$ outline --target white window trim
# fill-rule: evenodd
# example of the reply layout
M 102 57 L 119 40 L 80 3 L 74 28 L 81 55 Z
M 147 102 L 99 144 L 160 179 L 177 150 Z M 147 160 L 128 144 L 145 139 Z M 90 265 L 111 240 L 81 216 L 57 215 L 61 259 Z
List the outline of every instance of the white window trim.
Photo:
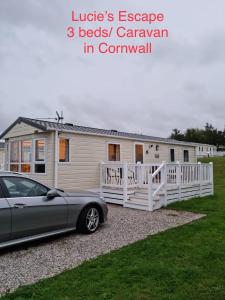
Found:
M 45 137 L 41 137 L 39 138 L 32 138 L 14 139 L 9 142 L 9 158 L 8 169 L 10 172 L 10 166 L 14 164 L 18 164 L 19 168 L 18 167 L 18 172 L 19 172 L 26 175 L 47 175 L 46 169 L 47 161 L 47 154 L 46 139 Z M 31 168 L 30 172 L 22 172 L 21 169 L 21 165 L 24 164 L 29 164 L 27 163 L 23 163 L 21 160 L 21 149 L 22 141 L 27 141 L 30 140 L 32 141 L 32 146 L 31 163 L 30 161 Z M 43 162 L 35 162 L 35 141 L 38 140 L 44 140 L 45 142 L 45 157 Z M 20 162 L 16 163 L 11 162 L 11 143 L 13 142 L 18 142 L 19 144 L 19 161 Z M 45 173 L 35 173 L 35 163 L 45 164 Z
M 9 156 L 9 172 L 11 169 L 11 165 L 18 165 L 18 172 L 20 172 L 24 174 L 31 174 L 31 172 L 29 173 L 25 173 L 21 172 L 21 162 L 22 164 L 21 159 L 21 141 L 23 140 L 12 140 L 11 142 L 10 140 L 9 147 L 9 151 L 10 149 Z M 19 157 L 18 162 L 11 162 L 11 144 L 15 142 L 17 142 L 19 145 L 19 154 L 18 152 Z M 22 139 L 25 140 L 29 140 L 27 139 Z
M 145 144 L 140 142 L 139 144 L 139 142 L 135 142 L 134 144 L 133 153 L 133 160 L 136 165 L 136 145 L 142 145 L 143 149 L 143 165 L 145 162 Z
M 58 140 L 58 162 L 60 165 L 67 164 L 71 163 L 71 139 L 73 138 L 65 137 L 61 136 L 61 138 L 59 135 Z M 69 160 L 65 162 L 60 162 L 59 158 L 60 156 L 60 139 L 64 139 L 69 140 Z
M 48 173 L 46 172 L 47 166 L 47 147 L 46 138 L 44 137 L 39 137 L 41 138 L 37 138 L 33 139 L 33 154 L 32 165 L 33 171 L 32 169 L 32 174 L 39 175 L 37 176 L 41 175 L 45 175 Z M 36 161 L 36 141 L 39 140 L 44 140 L 44 161 Z M 35 170 L 35 164 L 45 164 L 45 172 L 43 173 L 36 173 Z
M 19 172 L 21 172 L 23 174 L 33 174 L 32 170 L 33 166 L 33 142 L 32 138 L 25 138 L 21 140 L 19 140 Z M 31 141 L 31 161 L 29 162 L 22 162 L 22 142 L 24 141 Z M 21 168 L 23 164 L 24 165 L 27 165 L 25 164 L 30 164 L 30 172 L 22 172 Z
M 122 153 L 122 144 L 120 142 L 112 141 L 108 141 L 106 145 L 107 146 L 106 153 L 106 161 L 109 163 L 115 162 L 116 163 L 121 163 L 122 159 L 121 161 Z M 109 161 L 109 150 L 108 152 L 109 148 L 109 144 L 120 145 L 120 160 L 118 161 Z

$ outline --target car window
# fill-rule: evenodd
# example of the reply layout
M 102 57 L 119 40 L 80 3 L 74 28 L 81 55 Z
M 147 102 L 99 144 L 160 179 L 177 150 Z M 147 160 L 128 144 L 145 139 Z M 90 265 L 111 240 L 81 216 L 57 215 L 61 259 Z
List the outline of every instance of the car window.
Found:
M 0 187 L 0 199 L 3 198 L 4 198 L 4 194 L 3 194 L 1 186 Z
M 4 184 L 5 184 L 7 190 L 10 198 L 21 197 L 27 197 L 44 196 L 46 195 L 49 189 L 46 187 L 32 180 L 24 178 L 14 177 L 7 177 L 2 179 Z

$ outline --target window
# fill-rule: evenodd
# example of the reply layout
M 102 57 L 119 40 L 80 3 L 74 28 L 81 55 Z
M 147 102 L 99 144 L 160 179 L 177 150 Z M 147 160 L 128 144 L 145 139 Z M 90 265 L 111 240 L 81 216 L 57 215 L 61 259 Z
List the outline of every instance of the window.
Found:
M 49 189 L 46 187 L 34 181 L 25 178 L 13 177 L 7 177 L 2 179 L 7 191 L 10 198 L 23 197 L 29 197 L 46 196 Z
M 175 162 L 175 149 L 170 149 L 170 162 Z
M 31 171 L 32 153 L 32 141 L 30 140 L 23 140 L 25 141 L 21 141 L 21 172 L 28 173 L 32 172 Z
M 120 144 L 108 144 L 108 161 L 120 161 Z
M 41 140 L 35 140 L 35 160 L 36 162 L 41 161 L 41 162 L 45 161 L 45 140 L 43 139 L 39 139 Z
M 37 173 L 45 173 L 45 164 L 35 164 L 35 167 L 34 172 Z
M 37 173 L 45 173 L 45 140 L 43 139 L 37 139 L 39 140 L 35 140 L 35 157 L 34 172 Z
M 159 145 L 156 145 L 155 148 L 156 151 L 159 151 Z
M 10 147 L 10 171 L 18 172 L 19 170 L 19 142 L 17 141 L 13 141 L 15 142 L 11 142 Z
M 14 141 L 10 143 L 10 171 L 17 172 L 29 173 L 33 172 L 38 173 L 45 173 L 45 139 L 38 139 L 36 140 L 30 140 Z
M 62 162 L 69 162 L 69 154 L 70 156 L 69 149 L 69 139 L 60 138 L 59 141 L 59 161 Z
M 0 199 L 3 198 L 5 198 L 1 188 L 0 186 Z
M 189 151 L 188 150 L 184 150 L 183 155 L 184 153 L 184 162 L 189 162 Z

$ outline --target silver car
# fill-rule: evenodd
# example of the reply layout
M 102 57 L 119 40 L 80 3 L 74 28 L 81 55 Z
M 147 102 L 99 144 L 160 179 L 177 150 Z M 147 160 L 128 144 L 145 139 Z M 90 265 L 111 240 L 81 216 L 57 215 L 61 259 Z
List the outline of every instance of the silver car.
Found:
M 75 230 L 76 229 L 83 233 L 92 233 L 96 231 L 100 223 L 104 223 L 107 219 L 107 214 L 108 210 L 106 204 L 97 194 L 80 192 L 74 193 L 67 193 L 61 190 L 56 189 L 52 189 L 36 181 L 17 173 L 5 172 L 0 172 L 0 248 L 53 235 Z

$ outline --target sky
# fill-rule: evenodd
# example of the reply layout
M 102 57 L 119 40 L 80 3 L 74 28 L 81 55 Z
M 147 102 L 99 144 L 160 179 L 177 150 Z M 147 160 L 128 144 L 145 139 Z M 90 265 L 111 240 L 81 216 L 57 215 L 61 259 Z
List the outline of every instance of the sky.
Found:
M 55 111 L 63 110 L 65 121 L 80 125 L 119 130 L 165 137 L 169 136 L 173 128 L 185 129 L 191 127 L 203 127 L 207 121 L 223 131 L 225 123 L 225 20 L 224 16 L 225 0 L 188 0 L 119 0 L 110 1 L 96 0 L 77 1 L 57 0 L 0 0 L 0 133 L 20 116 L 35 118 L 55 117 Z M 66 28 L 71 25 L 71 10 L 76 12 L 111 11 L 126 10 L 130 12 L 164 12 L 166 19 L 163 26 L 169 28 L 169 39 L 155 42 L 153 54 L 119 55 L 85 55 L 82 51 L 82 41 L 77 39 L 71 40 L 66 37 Z M 133 44 L 142 44 L 143 40 L 133 39 Z M 110 43 L 122 42 L 111 38 Z M 124 24 L 128 28 L 136 25 Z

